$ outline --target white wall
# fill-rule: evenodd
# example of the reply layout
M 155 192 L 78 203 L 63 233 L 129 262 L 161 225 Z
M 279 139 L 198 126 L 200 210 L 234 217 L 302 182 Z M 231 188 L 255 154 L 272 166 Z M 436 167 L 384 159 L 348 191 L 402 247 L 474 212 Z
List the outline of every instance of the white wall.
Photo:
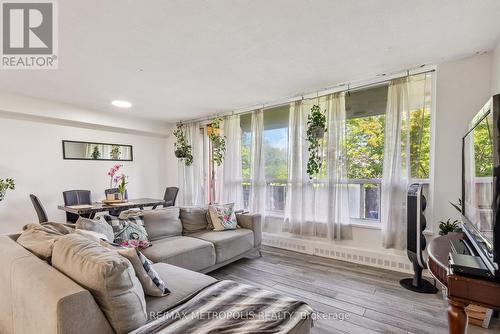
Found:
M 491 75 L 492 57 L 490 53 L 482 55 L 438 65 L 437 78 L 437 96 L 436 107 L 435 142 L 434 215 L 435 232 L 437 232 L 437 221 L 449 218 L 459 218 L 458 212 L 447 201 L 456 202 L 461 195 L 461 139 L 473 117 L 488 100 L 491 95 Z
M 24 224 L 38 221 L 29 197 L 30 192 L 39 196 L 51 221 L 64 221 L 65 216 L 63 212 L 57 209 L 57 205 L 62 204 L 62 191 L 70 189 L 90 189 L 94 200 L 104 199 L 103 190 L 109 187 L 108 169 L 116 162 L 102 161 L 84 161 L 62 160 L 62 139 L 116 143 L 133 145 L 134 162 L 123 162 L 123 172 L 130 177 L 128 191 L 131 197 L 150 197 L 161 198 L 166 186 L 177 185 L 177 166 L 172 147 L 172 136 L 160 136 L 156 133 L 147 134 L 143 123 L 137 133 L 125 133 L 96 125 L 99 130 L 91 129 L 87 126 L 81 127 L 79 123 L 55 124 L 51 121 L 47 122 L 35 117 L 34 120 L 17 118 L 24 118 L 21 112 L 18 117 L 6 117 L 0 113 L 0 178 L 14 177 L 17 190 L 8 192 L 4 201 L 0 202 L 0 234 L 19 231 Z M 20 111 L 26 106 L 22 98 L 19 102 Z M 137 131 L 130 125 L 128 131 Z M 3 101 L 0 101 L 1 110 Z M 60 104 L 54 107 L 61 108 Z
M 492 95 L 499 94 L 500 94 L 500 40 L 493 53 L 493 59 L 492 70 L 491 87 Z

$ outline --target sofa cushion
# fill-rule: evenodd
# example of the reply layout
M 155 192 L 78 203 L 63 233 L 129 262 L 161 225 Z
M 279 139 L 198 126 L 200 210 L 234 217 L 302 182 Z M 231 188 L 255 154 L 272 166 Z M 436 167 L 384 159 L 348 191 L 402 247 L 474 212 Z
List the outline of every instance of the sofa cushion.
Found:
M 182 236 L 159 239 L 150 247 L 141 251 L 145 256 L 155 263 L 163 262 L 184 268 L 196 271 L 202 270 L 215 264 L 216 260 L 214 245 L 211 243 L 200 239 Z
M 179 217 L 179 208 L 173 207 L 168 207 L 166 208 L 153 210 L 143 211 L 143 216 L 145 227 L 151 241 L 154 241 L 162 238 L 181 235 L 183 227 L 181 221 Z
M 183 228 L 184 233 L 191 233 L 206 230 L 208 224 L 206 214 L 207 216 L 207 208 L 199 207 L 181 207 L 180 210 L 180 218 L 182 222 Z
M 115 251 L 109 249 L 78 234 L 70 234 L 60 238 L 55 244 L 52 256 L 52 263 L 54 267 L 65 274 L 90 292 L 117 334 L 127 333 L 145 324 L 147 320 L 145 297 L 140 283 L 130 262 Z
M 164 280 L 171 291 L 169 295 L 162 297 L 158 297 L 146 296 L 146 303 L 148 315 L 150 319 L 154 318 L 159 313 L 170 309 L 211 284 L 215 283 L 217 280 L 212 277 L 179 267 L 163 263 L 158 263 L 153 265 L 153 267 L 158 273 L 160 277 Z
M 254 238 L 252 230 L 241 228 L 240 229 L 223 231 L 207 231 L 190 234 L 190 237 L 196 238 L 207 241 L 214 244 L 215 248 L 217 263 L 223 262 L 250 250 L 254 247 Z

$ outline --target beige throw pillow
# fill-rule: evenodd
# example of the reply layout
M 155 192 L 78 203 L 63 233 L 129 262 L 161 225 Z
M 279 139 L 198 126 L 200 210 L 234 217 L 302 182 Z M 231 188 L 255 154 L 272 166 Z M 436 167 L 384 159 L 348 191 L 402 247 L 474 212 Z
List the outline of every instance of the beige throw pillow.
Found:
M 57 240 L 64 235 L 73 232 L 72 228 L 60 223 L 45 223 L 41 224 L 28 224 L 24 226 L 23 231 L 16 241 L 22 246 L 40 258 L 50 262 L 54 245 Z
M 60 238 L 54 245 L 52 256 L 52 265 L 57 269 L 91 292 L 94 298 L 117 334 L 127 333 L 145 324 L 147 320 L 146 305 L 144 292 L 131 264 L 127 259 L 121 256 L 115 251 L 103 247 L 98 243 L 78 234 L 70 234 Z
M 234 203 L 230 203 L 226 204 L 213 204 L 208 206 L 208 211 L 213 228 L 214 231 L 220 231 L 237 229 L 238 228 L 236 216 L 234 212 Z

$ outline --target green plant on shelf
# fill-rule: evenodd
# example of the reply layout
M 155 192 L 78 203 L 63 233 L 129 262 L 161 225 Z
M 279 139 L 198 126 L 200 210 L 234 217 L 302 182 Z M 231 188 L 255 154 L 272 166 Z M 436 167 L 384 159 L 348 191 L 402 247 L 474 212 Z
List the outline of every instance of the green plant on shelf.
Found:
M 439 227 L 440 231 L 439 233 L 441 236 L 446 235 L 451 232 L 460 232 L 460 222 L 457 220 L 451 221 L 451 219 L 447 219 L 447 221 L 440 221 L 439 223 Z

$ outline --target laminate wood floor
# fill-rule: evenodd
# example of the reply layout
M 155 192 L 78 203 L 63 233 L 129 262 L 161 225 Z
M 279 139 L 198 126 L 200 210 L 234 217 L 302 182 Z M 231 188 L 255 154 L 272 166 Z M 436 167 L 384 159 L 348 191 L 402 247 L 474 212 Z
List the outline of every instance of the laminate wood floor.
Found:
M 263 257 L 248 259 L 242 259 L 209 274 L 219 279 L 228 279 L 274 291 L 305 301 L 319 314 L 330 315 L 330 319 L 317 319 L 311 332 L 316 334 L 331 333 L 358 333 L 362 334 L 379 333 L 421 333 L 444 334 L 448 333 L 446 314 L 447 304 L 442 298 L 440 292 L 436 295 L 425 295 L 411 292 L 400 287 L 399 280 L 409 276 L 406 274 L 288 251 L 270 247 L 263 247 Z M 492 329 L 487 330 L 474 326 L 469 326 L 468 333 L 481 334 L 500 333 L 498 323 L 494 323 Z M 339 320 L 338 317 L 349 315 L 349 319 Z

